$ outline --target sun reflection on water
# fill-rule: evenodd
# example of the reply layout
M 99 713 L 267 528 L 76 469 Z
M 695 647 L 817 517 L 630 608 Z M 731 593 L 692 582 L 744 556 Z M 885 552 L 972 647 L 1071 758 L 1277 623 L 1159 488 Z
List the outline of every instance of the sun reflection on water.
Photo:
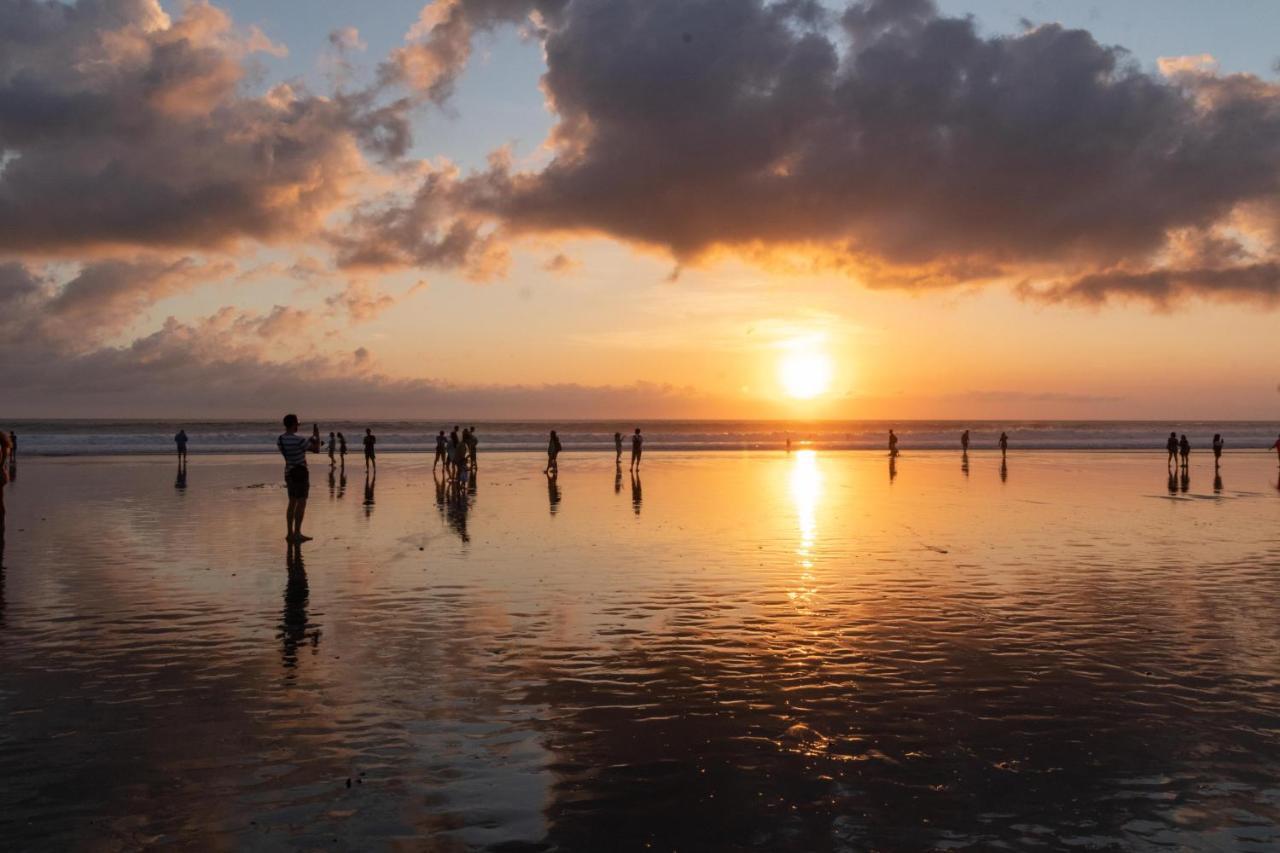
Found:
M 788 594 L 796 604 L 807 604 L 817 591 L 813 586 L 813 554 L 817 538 L 817 511 L 822 494 L 823 478 L 818 463 L 816 450 L 802 450 L 795 453 L 790 475 L 790 494 L 795 511 L 799 535 L 799 540 L 796 550 L 799 565 L 802 570 L 797 588 Z

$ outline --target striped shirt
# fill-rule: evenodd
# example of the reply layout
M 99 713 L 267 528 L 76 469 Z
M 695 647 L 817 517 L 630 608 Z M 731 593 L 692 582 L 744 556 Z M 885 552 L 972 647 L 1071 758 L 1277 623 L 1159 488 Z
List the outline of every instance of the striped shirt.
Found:
M 285 472 L 299 466 L 305 467 L 307 464 L 306 457 L 312 438 L 295 433 L 284 433 L 279 436 L 277 443 L 278 448 L 285 459 Z

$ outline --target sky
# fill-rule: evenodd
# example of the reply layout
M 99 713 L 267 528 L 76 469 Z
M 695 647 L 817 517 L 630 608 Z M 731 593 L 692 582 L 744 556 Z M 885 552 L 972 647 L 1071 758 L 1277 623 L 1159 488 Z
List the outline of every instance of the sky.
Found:
M 365 9 L 335 0 L 173 3 L 150 0 L 0 0 L 0 388 L 11 417 L 274 417 L 287 408 L 309 417 L 540 418 L 1201 418 L 1280 420 L 1280 48 L 1280 6 L 1271 2 L 1008 0 L 785 0 L 388 0 Z

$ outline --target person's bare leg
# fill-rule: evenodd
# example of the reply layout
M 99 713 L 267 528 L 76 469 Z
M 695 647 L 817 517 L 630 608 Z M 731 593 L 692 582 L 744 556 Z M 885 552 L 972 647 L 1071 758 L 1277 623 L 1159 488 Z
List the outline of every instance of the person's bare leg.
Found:
M 297 506 L 294 516 L 295 531 L 293 541 L 297 542 L 310 541 L 312 537 L 307 536 L 302 533 L 301 529 L 306 508 L 307 502 L 307 498 L 303 498 L 297 500 Z
M 289 498 L 286 514 L 286 523 L 287 527 L 286 540 L 292 542 L 294 533 L 294 519 L 297 502 L 295 498 Z

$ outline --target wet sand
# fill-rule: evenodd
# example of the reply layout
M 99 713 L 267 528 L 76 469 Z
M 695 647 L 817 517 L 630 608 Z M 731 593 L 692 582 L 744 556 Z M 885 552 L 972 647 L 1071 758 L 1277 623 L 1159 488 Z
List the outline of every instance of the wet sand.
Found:
M 483 455 L 477 486 L 464 502 L 441 500 L 426 456 L 386 456 L 369 488 L 360 460 L 349 456 L 345 483 L 317 458 L 300 562 L 285 545 L 280 460 L 267 457 L 192 457 L 184 483 L 167 459 L 24 459 L 5 495 L 8 517 L 0 587 L 0 834 L 11 849 L 127 849 L 165 843 L 224 848 L 471 849 L 992 849 L 1274 849 L 1280 842 L 1280 488 L 1274 455 L 1227 455 L 1217 485 L 1207 453 L 1194 457 L 1188 483 L 1168 476 L 1163 454 L 1015 453 L 1002 475 L 998 454 L 906 453 L 893 469 L 880 453 L 649 454 L 639 483 L 607 456 L 564 455 L 554 484 L 541 475 L 541 455 Z

